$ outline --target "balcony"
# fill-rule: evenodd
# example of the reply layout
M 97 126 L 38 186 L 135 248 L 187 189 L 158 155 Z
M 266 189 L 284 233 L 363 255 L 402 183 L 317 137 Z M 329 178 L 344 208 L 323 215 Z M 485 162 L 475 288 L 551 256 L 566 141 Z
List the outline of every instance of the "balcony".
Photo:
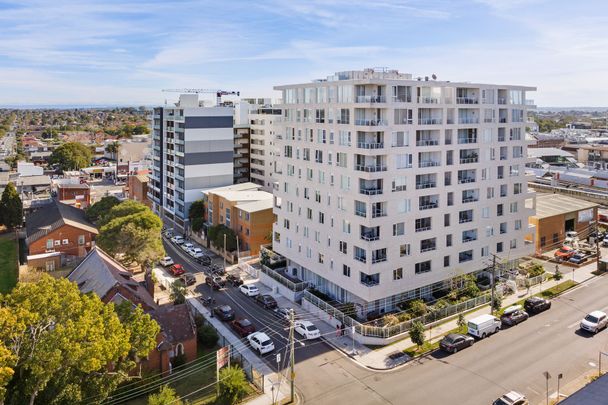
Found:
M 498 97 L 497 101 L 499 105 L 506 105 L 507 103 L 507 98 L 505 97 Z
M 380 149 L 384 148 L 384 143 L 372 142 L 358 142 L 357 145 L 358 148 L 363 149 Z
M 477 117 L 459 117 L 458 121 L 460 125 L 461 124 L 478 124 L 479 122 L 479 118 Z
M 418 103 L 423 104 L 439 104 L 440 102 L 440 98 L 436 97 L 432 97 L 420 96 L 418 98 Z
M 468 203 L 475 202 L 479 201 L 479 197 L 477 195 L 473 195 L 467 194 L 468 195 L 463 194 L 462 199 L 462 203 Z
M 478 163 L 478 156 L 476 155 L 470 154 L 472 155 L 461 155 L 460 159 L 459 160 L 461 164 L 467 164 L 474 163 Z
M 438 208 L 438 206 L 439 206 L 437 201 L 427 201 L 425 202 L 421 202 L 419 206 L 419 210 L 425 210 Z
M 422 139 L 416 141 L 416 146 L 435 146 L 439 145 L 439 140 L 435 139 Z
M 475 177 L 474 176 L 472 177 L 459 177 L 458 180 L 458 184 L 463 184 L 472 183 L 476 181 Z
M 372 264 L 375 264 L 387 261 L 387 257 L 385 248 L 380 250 L 376 251 L 375 250 L 372 256 Z
M 462 235 L 462 242 L 465 243 L 466 243 L 478 240 L 477 239 L 477 231 L 464 231 Z
M 416 189 L 422 189 L 435 188 L 436 186 L 436 181 L 427 181 L 423 182 L 417 182 L 416 185 Z
M 366 165 L 358 164 L 355 166 L 355 170 L 359 171 L 368 172 L 380 172 L 387 171 L 387 166 L 385 165 Z
M 355 254 L 354 259 L 360 262 L 365 263 L 367 262 L 365 256 L 360 256 L 356 255 Z
M 360 283 L 365 286 L 368 287 L 373 287 L 379 285 L 379 274 L 377 273 L 372 275 L 368 275 L 363 273 L 361 273 L 360 279 Z
M 355 121 L 355 125 L 358 126 L 386 126 L 388 125 L 388 121 L 384 119 L 356 119 Z
M 386 103 L 386 97 L 384 96 L 368 95 L 359 95 L 355 97 L 355 102 L 358 103 Z
M 385 210 L 373 210 L 372 213 L 372 218 L 376 218 L 383 217 L 387 216 L 387 211 Z
M 419 162 L 419 166 L 420 168 L 429 167 L 436 167 L 441 165 L 441 162 L 439 161 L 430 160 L 428 161 L 421 161 Z
M 469 97 L 465 96 L 463 97 L 456 97 L 456 103 L 459 104 L 478 104 L 479 102 L 478 98 L 474 97 Z
M 367 215 L 365 210 L 355 210 L 355 215 L 362 217 L 366 217 Z
M 361 239 L 367 241 L 375 241 L 380 239 L 380 235 L 372 232 L 369 233 L 362 233 L 360 236 Z
M 421 243 L 420 248 L 420 252 L 423 253 L 436 250 L 436 239 L 434 238 L 432 239 L 422 240 Z
M 415 230 L 415 232 L 420 232 L 427 231 L 431 229 L 431 228 L 430 224 L 429 226 L 425 226 L 417 227 Z
M 374 187 L 370 188 L 360 188 L 360 194 L 369 195 L 378 195 L 383 193 L 382 188 Z
M 461 215 L 459 218 L 459 224 L 468 223 L 473 221 L 473 215 L 471 214 L 469 215 Z
M 428 117 L 430 118 L 419 118 L 418 123 L 420 125 L 438 125 L 442 124 L 443 120 L 442 118 L 434 118 Z

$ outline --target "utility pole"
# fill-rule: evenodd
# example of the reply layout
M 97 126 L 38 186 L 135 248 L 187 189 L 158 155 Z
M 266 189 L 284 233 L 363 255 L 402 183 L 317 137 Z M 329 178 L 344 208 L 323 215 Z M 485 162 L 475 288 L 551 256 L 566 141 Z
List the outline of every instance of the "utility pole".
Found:
M 223 238 L 223 244 L 224 244 L 223 248 L 224 266 L 224 270 L 226 267 L 226 233 L 224 233 Z
M 294 393 L 295 385 L 295 362 L 294 339 L 294 326 L 295 320 L 294 311 L 295 310 L 291 309 L 290 314 L 290 328 L 289 332 L 290 350 L 290 370 L 291 392 L 291 403 L 294 403 L 295 399 L 295 391 Z
M 495 292 L 496 263 L 496 255 L 492 253 L 492 270 L 491 291 L 491 314 L 495 313 L 494 312 Z
M 596 248 L 596 271 L 600 272 L 599 271 L 600 269 L 600 257 L 599 242 L 598 238 L 599 232 L 598 223 L 598 219 L 596 216 L 595 221 L 595 239 L 594 237 Z

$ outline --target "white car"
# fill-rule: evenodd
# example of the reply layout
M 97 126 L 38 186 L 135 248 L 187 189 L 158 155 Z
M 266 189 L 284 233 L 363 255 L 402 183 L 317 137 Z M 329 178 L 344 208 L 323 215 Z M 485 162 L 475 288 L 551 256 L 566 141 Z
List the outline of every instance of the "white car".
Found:
M 601 311 L 593 311 L 586 316 L 580 323 L 580 329 L 595 333 L 599 332 L 602 329 L 608 326 L 608 318 L 607 314 Z
M 167 267 L 173 265 L 174 263 L 173 259 L 171 257 L 167 256 L 160 260 L 160 264 L 164 267 Z
M 181 246 L 182 250 L 188 252 L 195 247 L 194 246 L 192 243 L 183 243 Z
M 195 247 L 191 249 L 187 252 L 192 256 L 195 257 L 199 257 L 204 254 L 203 253 L 202 249 L 197 247 Z
M 607 247 L 608 245 L 608 236 L 605 236 L 603 240 L 602 241 L 602 246 Z
M 174 243 L 179 245 L 184 243 L 184 238 L 181 236 L 177 235 L 173 237 L 172 236 L 171 241 Z
M 320 338 L 321 335 L 319 330 L 312 322 L 308 321 L 296 321 L 294 330 L 299 334 L 305 338 L 306 340 L 310 340 Z
M 239 287 L 239 288 L 242 293 L 250 297 L 253 297 L 259 295 L 259 291 L 258 287 L 254 284 L 244 284 Z
M 270 352 L 274 350 L 274 344 L 267 334 L 260 332 L 255 332 L 247 336 L 247 338 L 253 349 L 258 351 L 262 355 L 266 353 Z
M 515 391 L 510 391 L 499 398 L 493 402 L 493 405 L 527 405 L 530 403 L 525 396 Z

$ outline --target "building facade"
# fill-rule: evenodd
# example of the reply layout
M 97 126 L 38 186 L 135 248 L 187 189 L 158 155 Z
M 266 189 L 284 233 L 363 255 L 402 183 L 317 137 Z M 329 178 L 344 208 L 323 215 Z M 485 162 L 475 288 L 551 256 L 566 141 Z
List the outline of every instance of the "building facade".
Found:
M 233 124 L 233 108 L 224 106 L 206 107 L 198 99 L 198 94 L 181 94 L 176 105 L 155 108 L 153 115 L 153 137 L 152 141 L 153 165 L 150 175 L 149 190 L 148 196 L 152 202 L 153 210 L 178 230 L 184 232 L 187 227 L 188 210 L 191 203 L 201 197 L 200 191 L 209 188 L 230 185 L 233 181 L 233 150 L 234 145 Z
M 273 176 L 275 161 L 274 126 L 276 120 L 280 120 L 281 116 L 281 109 L 273 107 L 272 105 L 265 105 L 252 110 L 249 115 L 249 119 L 251 131 L 250 150 L 250 173 L 251 181 L 262 186 L 265 191 L 272 192 L 274 180 Z
M 509 261 L 533 252 L 532 245 L 524 242 L 525 235 L 534 231 L 528 224 L 528 217 L 534 213 L 534 193 L 528 191 L 524 165 L 528 162 L 525 134 L 528 102 L 525 95 L 535 88 L 518 86 L 444 82 L 420 79 L 395 71 L 365 70 L 340 73 L 312 83 L 276 86 L 282 93 L 282 119 L 275 121 L 275 141 L 281 157 L 277 159 L 274 211 L 278 219 L 274 226 L 273 249 L 288 259 L 288 272 L 342 302 L 355 302 L 365 311 L 388 311 L 404 300 L 420 297 L 430 297 L 433 291 L 443 288 L 452 277 L 485 270 L 493 254 Z

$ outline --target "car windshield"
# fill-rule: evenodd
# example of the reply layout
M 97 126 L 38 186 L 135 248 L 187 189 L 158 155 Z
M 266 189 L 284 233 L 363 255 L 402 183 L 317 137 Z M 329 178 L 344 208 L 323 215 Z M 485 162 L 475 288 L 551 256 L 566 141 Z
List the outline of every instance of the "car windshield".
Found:
M 510 404 L 506 402 L 502 399 L 497 399 L 499 400 L 494 401 L 493 405 L 510 405 Z
M 591 315 L 587 315 L 585 318 L 585 320 L 592 323 L 596 323 L 598 322 L 598 318 L 594 316 Z
M 251 322 L 249 320 L 245 319 L 239 322 L 240 326 L 244 327 L 251 326 Z
M 267 346 L 271 344 L 273 342 L 269 339 L 263 341 L 261 341 L 261 345 L 263 346 Z
M 310 325 L 305 328 L 309 331 L 312 332 L 318 331 L 317 330 L 317 329 L 314 325 Z

